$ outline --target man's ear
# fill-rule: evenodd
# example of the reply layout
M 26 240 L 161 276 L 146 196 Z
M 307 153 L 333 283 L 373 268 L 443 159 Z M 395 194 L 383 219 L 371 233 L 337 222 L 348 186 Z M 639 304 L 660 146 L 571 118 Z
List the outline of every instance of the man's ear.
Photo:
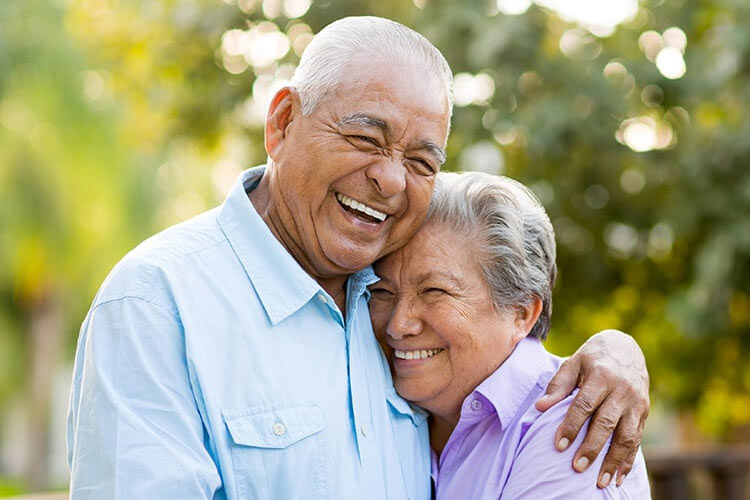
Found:
M 299 97 L 294 88 L 290 87 L 284 87 L 277 92 L 274 96 L 269 107 L 265 125 L 265 148 L 267 153 L 272 159 L 276 160 L 280 150 L 287 136 L 287 128 L 292 122 L 301 112 Z

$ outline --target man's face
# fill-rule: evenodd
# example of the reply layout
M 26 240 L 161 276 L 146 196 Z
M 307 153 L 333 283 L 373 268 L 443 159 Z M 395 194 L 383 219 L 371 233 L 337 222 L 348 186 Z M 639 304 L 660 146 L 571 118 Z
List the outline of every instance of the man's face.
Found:
M 449 120 L 448 99 L 439 81 L 402 66 L 369 60 L 353 65 L 351 81 L 341 86 L 334 96 L 319 104 L 309 116 L 303 116 L 298 105 L 293 107 L 279 147 L 269 152 L 274 162 L 271 174 L 275 179 L 272 198 L 285 233 L 281 240 L 310 274 L 317 278 L 329 278 L 346 275 L 370 265 L 380 257 L 402 246 L 414 235 L 424 218 L 433 190 L 436 175 L 443 160 Z

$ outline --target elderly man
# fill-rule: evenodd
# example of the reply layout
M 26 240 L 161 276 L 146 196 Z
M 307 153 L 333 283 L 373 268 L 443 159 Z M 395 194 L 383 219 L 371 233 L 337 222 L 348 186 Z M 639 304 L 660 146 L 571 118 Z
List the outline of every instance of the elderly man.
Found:
M 367 286 L 377 280 L 369 264 L 404 245 L 419 227 L 427 211 L 435 178 L 442 162 L 449 127 L 451 71 L 440 53 L 424 38 L 402 25 L 379 18 L 349 18 L 333 23 L 317 35 L 304 54 L 290 87 L 278 91 L 269 108 L 265 131 L 269 165 L 245 171 L 220 206 L 141 243 L 118 264 L 102 286 L 83 325 L 77 351 L 68 427 L 72 498 L 245 499 L 339 498 L 422 499 L 430 497 L 430 460 L 426 416 L 395 394 L 388 366 L 373 335 L 367 305 Z M 589 341 L 586 353 L 573 358 L 543 407 L 567 395 L 582 368 L 582 407 L 597 407 L 606 393 L 635 393 L 629 405 L 612 396 L 601 406 L 582 453 L 591 461 L 618 420 L 626 441 L 638 438 L 648 399 L 645 368 L 626 371 L 616 356 L 642 364 L 642 354 L 625 335 L 614 334 Z M 617 446 L 617 438 L 604 466 L 629 468 L 634 446 Z M 574 437 L 588 413 L 578 412 L 558 431 L 562 449 Z M 605 370 L 594 366 L 610 360 Z M 601 375 L 622 372 L 621 378 Z

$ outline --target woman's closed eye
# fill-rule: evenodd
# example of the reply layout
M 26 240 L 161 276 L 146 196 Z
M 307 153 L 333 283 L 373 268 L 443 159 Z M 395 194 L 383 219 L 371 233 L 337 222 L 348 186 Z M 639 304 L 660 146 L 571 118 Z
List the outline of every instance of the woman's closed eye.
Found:
M 390 289 L 380 286 L 371 286 L 370 289 L 371 297 L 379 299 L 388 299 L 394 296 L 394 293 Z

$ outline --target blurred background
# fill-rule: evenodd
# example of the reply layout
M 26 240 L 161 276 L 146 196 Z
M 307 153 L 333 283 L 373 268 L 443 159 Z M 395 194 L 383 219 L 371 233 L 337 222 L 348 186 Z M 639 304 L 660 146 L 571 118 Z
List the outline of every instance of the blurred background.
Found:
M 750 440 L 750 71 L 750 4 L 745 0 L 461 0 L 1 0 L 0 5 L 0 496 L 66 488 L 65 423 L 72 358 L 80 324 L 98 287 L 114 264 L 144 237 L 220 203 L 239 171 L 265 161 L 262 126 L 270 96 L 288 81 L 305 46 L 320 28 L 341 16 L 369 14 L 393 18 L 421 32 L 443 52 L 455 73 L 455 111 L 449 145 L 448 170 L 472 169 L 509 175 L 529 184 L 547 207 L 557 232 L 560 270 L 549 350 L 567 356 L 593 332 L 614 327 L 634 335 L 646 354 L 652 383 L 652 409 L 643 448 L 653 457 L 689 456 L 685 450 L 733 450 Z M 694 498 L 710 498 L 709 474 L 688 479 Z

